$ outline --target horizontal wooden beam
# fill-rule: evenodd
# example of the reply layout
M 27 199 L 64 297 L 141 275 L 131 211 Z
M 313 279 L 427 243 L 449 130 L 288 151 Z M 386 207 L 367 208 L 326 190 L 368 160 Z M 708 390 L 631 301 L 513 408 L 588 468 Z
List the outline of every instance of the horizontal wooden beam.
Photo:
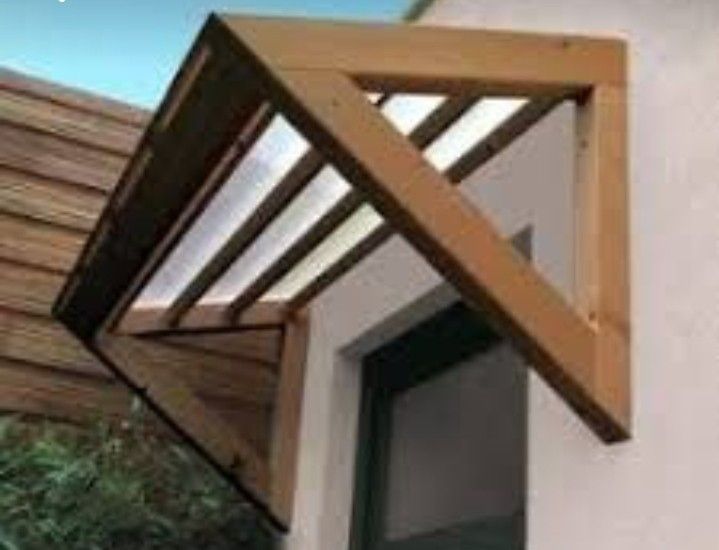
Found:
M 446 179 L 455 184 L 460 184 L 467 177 L 474 173 L 501 152 L 560 103 L 564 96 L 553 96 L 532 99 L 492 132 L 451 165 L 445 172 Z M 390 225 L 383 223 L 344 254 L 289 300 L 288 306 L 291 311 L 302 309 L 313 299 L 339 279 L 361 261 L 388 240 L 395 233 Z
M 172 326 L 168 326 L 163 322 L 166 312 L 166 308 L 158 307 L 132 307 L 125 315 L 116 328 L 120 334 L 185 334 L 199 332 L 237 331 L 264 328 L 282 327 L 290 317 L 285 302 L 257 302 L 251 306 L 245 309 L 240 316 L 231 317 L 227 313 L 227 304 L 199 304 L 188 311 L 179 324 Z
M 334 71 L 350 75 L 371 91 L 475 92 L 529 95 L 559 90 L 586 89 L 598 83 L 624 83 L 625 44 L 618 40 L 565 35 L 553 35 L 412 25 L 325 22 L 223 15 L 220 20 L 252 54 L 269 66 L 279 69 L 318 70 Z

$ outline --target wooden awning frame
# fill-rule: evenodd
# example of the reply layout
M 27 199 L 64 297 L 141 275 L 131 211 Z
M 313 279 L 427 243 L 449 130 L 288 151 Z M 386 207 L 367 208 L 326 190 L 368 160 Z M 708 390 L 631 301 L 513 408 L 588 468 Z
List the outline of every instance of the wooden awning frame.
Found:
M 142 140 L 57 303 L 55 315 L 127 383 L 166 414 L 222 470 L 248 491 L 281 526 L 289 525 L 298 424 L 286 419 L 280 449 L 266 468 L 247 446 L 218 429 L 212 434 L 200 405 L 174 381 L 155 379 L 148 356 L 136 344 L 151 345 L 151 334 L 242 330 L 248 327 L 283 326 L 290 333 L 306 330 L 307 303 L 393 234 L 400 234 L 479 311 L 523 353 L 536 370 L 605 442 L 622 441 L 630 436 L 629 287 L 627 184 L 626 48 L 622 40 L 399 25 L 353 24 L 228 16 L 210 17 Z M 571 305 L 501 238 L 486 217 L 454 187 L 564 100 L 577 104 L 575 203 L 576 207 L 576 298 Z M 132 310 L 135 298 L 267 125 L 272 111 L 281 112 L 314 146 L 169 308 Z M 329 161 L 355 189 L 238 297 L 226 306 L 197 305 L 198 299 Z M 424 160 L 420 150 L 458 118 L 478 97 L 499 94 L 529 97 L 528 103 L 442 174 Z M 366 201 L 381 214 L 386 222 L 287 302 L 260 302 L 263 294 Z M 401 136 L 367 99 L 367 93 L 441 93 L 449 98 L 408 137 Z M 285 391 L 297 393 L 302 380 L 295 365 L 284 380 Z M 301 339 L 290 344 L 291 364 L 303 362 Z M 288 419 L 298 415 L 296 396 L 289 405 Z

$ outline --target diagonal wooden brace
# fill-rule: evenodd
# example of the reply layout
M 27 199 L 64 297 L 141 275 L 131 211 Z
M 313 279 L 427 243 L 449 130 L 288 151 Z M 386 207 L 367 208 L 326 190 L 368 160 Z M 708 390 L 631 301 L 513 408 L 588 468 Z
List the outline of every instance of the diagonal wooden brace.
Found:
M 421 155 L 366 99 L 363 93 L 348 77 L 333 71 L 279 70 L 271 73 L 281 91 L 275 99 L 287 114 L 366 197 L 394 228 L 406 238 L 462 295 L 466 301 L 486 315 L 495 326 L 508 336 L 539 372 L 586 421 L 593 430 L 606 441 L 616 441 L 628 437 L 628 418 L 612 392 L 602 389 L 603 349 L 608 345 L 595 324 L 579 313 L 503 240 L 483 214 L 466 200 Z

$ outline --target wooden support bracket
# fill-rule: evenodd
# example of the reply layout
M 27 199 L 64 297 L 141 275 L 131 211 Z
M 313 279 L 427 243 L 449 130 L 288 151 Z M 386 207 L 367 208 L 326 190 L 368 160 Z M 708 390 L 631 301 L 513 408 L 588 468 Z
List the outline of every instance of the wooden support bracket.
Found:
M 211 15 L 126 170 L 55 307 L 55 315 L 132 388 L 145 398 L 279 525 L 290 526 L 308 329 L 306 303 L 394 233 L 401 235 L 520 351 L 537 371 L 606 443 L 629 438 L 631 413 L 627 169 L 627 84 L 625 43 L 613 39 L 399 25 L 355 24 Z M 577 102 L 575 203 L 576 299 L 569 303 L 502 239 L 483 212 L 463 197 L 456 185 L 502 150 L 560 102 Z M 283 349 L 274 390 L 266 405 L 272 412 L 269 452 L 264 453 L 211 410 L 183 379 L 156 368 L 159 348 L 201 332 L 228 332 L 250 329 L 283 330 Z M 276 115 L 283 115 L 311 145 L 306 155 L 177 296 L 168 308 L 138 308 L 136 298 L 162 267 L 234 169 L 252 149 Z M 327 164 L 336 168 L 353 188 L 225 305 L 206 305 L 201 299 Z M 498 94 L 526 98 L 526 104 L 440 174 L 421 153 L 480 97 Z M 272 287 L 329 239 L 352 214 L 369 204 L 385 219 L 293 296 L 269 303 Z M 406 137 L 396 130 L 367 96 L 387 98 L 393 94 L 424 93 L 444 95 L 444 104 Z M 266 387 L 260 377 L 248 385 L 248 391 Z

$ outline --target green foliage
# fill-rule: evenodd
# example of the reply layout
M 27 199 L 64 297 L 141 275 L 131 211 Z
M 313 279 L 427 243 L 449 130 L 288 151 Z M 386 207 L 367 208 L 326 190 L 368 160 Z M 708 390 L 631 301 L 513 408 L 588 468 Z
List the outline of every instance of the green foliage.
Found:
M 249 505 L 208 466 L 183 445 L 159 433 L 155 423 L 153 428 L 137 408 L 130 419 L 121 425 L 99 422 L 89 430 L 55 423 L 30 423 L 14 417 L 0 418 L 0 550 L 125 550 L 194 549 L 213 550 L 236 549 L 268 550 L 272 547 L 271 536 Z

